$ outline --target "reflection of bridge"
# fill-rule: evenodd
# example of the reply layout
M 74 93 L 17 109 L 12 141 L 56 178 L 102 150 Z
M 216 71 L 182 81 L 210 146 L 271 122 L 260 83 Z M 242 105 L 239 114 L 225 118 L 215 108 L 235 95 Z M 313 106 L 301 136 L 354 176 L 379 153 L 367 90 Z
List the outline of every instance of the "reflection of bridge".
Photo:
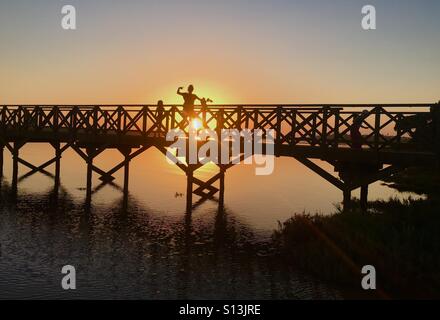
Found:
M 205 108 L 196 107 L 196 114 L 206 127 L 219 131 L 223 129 L 250 129 L 275 130 L 275 155 L 293 157 L 343 191 L 345 205 L 350 205 L 351 191 L 361 187 L 361 204 L 366 205 L 368 190 L 368 185 L 411 165 L 436 162 L 436 150 L 433 146 L 437 132 L 432 129 L 422 140 L 413 138 L 420 135 L 423 125 L 414 127 L 396 125 L 409 118 L 426 119 L 424 126 L 435 127 L 430 116 L 428 104 L 407 105 L 287 105 L 273 106 L 268 105 L 212 106 Z M 0 115 L 0 151 L 1 171 L 3 167 L 3 151 L 5 146 L 13 156 L 12 184 L 16 190 L 18 179 L 18 163 L 22 164 L 31 169 L 25 176 L 40 172 L 49 174 L 45 168 L 55 163 L 55 185 L 57 190 L 60 179 L 60 162 L 62 153 L 69 148 L 75 150 L 87 164 L 87 199 L 90 200 L 92 192 L 92 173 L 97 172 L 104 183 L 111 183 L 115 172 L 124 168 L 124 194 L 128 189 L 129 164 L 131 160 L 151 147 L 155 147 L 165 154 L 170 143 L 163 138 L 167 132 L 176 128 L 185 128 L 189 125 L 180 107 L 169 106 L 159 109 L 155 106 L 131 106 L 3 106 Z M 193 173 L 203 165 L 177 164 L 188 176 L 188 196 L 191 204 L 193 193 L 205 198 L 211 198 L 220 190 L 213 185 L 218 182 L 223 191 L 225 171 L 234 164 L 219 164 L 219 172 L 206 182 L 195 177 Z M 19 157 L 20 147 L 32 142 L 49 143 L 54 147 L 55 156 L 43 164 L 36 166 Z M 109 148 L 119 149 L 125 159 L 107 172 L 93 164 L 93 159 Z M 353 148 L 350 136 L 353 120 L 362 108 L 370 111 L 364 122 L 365 129 L 361 129 L 363 142 L 362 149 Z M 313 160 L 322 160 L 331 164 L 340 176 L 328 172 Z M 223 198 L 222 192 L 220 197 L 221 203 Z

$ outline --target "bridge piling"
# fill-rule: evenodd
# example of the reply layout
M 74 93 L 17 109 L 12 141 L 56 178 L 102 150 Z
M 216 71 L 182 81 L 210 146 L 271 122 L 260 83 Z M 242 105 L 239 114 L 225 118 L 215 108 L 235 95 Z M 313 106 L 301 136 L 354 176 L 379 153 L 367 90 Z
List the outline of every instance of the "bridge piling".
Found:
M 60 143 L 58 142 L 52 144 L 55 150 L 55 178 L 54 189 L 56 194 L 58 194 L 58 190 L 60 185 L 60 171 L 62 151 L 61 152 Z
M 13 193 L 17 193 L 18 175 L 19 153 L 20 148 L 25 144 L 21 142 L 15 142 L 13 143 L 12 154 L 13 161 L 12 170 L 12 189 Z
M 360 206 L 362 210 L 366 210 L 368 207 L 368 191 L 369 185 L 367 184 L 365 184 L 361 186 L 360 199 Z
M 92 192 L 92 184 L 93 164 L 93 160 L 95 156 L 96 148 L 88 147 L 86 148 L 87 162 L 87 174 L 86 178 L 87 182 L 86 187 L 86 202 L 90 204 Z
M 192 168 L 190 164 L 186 172 L 187 178 L 186 205 L 186 209 L 187 213 L 191 213 L 192 209 L 192 204 L 193 184 L 193 177 L 194 173 Z
M 3 169 L 4 153 L 4 145 L 0 145 L 0 178 L 4 177 L 3 176 Z
M 347 188 L 343 190 L 343 211 L 351 209 L 352 205 L 351 196 L 351 190 L 348 188 Z
M 129 170 L 130 160 L 131 148 L 119 148 L 119 152 L 124 156 L 124 186 L 123 188 L 124 196 L 128 195 L 129 183 Z
M 221 175 L 220 176 L 219 195 L 219 204 L 220 208 L 223 208 L 224 206 L 224 199 L 225 181 L 225 174 L 226 170 L 223 165 L 220 168 Z

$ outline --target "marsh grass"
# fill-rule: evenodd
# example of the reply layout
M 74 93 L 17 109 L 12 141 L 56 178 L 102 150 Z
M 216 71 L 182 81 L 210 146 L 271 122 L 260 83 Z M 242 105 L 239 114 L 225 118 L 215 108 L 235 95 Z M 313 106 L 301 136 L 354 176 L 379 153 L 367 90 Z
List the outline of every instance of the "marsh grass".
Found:
M 360 289 L 361 269 L 363 265 L 372 265 L 376 268 L 378 286 L 391 297 L 440 297 L 440 203 L 436 200 L 405 200 L 391 199 L 387 201 L 378 201 L 370 203 L 370 208 L 368 212 L 357 210 L 346 212 L 339 211 L 330 216 L 300 214 L 279 225 L 273 236 L 274 241 L 285 259 L 295 266 L 324 280 L 347 288 Z

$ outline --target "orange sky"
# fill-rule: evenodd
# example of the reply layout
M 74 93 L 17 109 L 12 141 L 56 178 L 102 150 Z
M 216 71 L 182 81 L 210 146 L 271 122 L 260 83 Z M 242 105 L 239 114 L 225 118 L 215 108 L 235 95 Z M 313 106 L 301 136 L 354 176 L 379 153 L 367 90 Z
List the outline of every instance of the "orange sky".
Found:
M 400 2 L 374 1 L 378 11 L 378 30 L 367 32 L 360 28 L 362 1 L 333 1 L 331 5 L 324 0 L 304 1 L 214 1 L 136 1 L 108 2 L 100 0 L 76 1 L 78 20 L 78 31 L 65 31 L 60 28 L 60 3 L 42 0 L 36 8 L 35 1 L 27 1 L 0 3 L 0 37 L 2 44 L 0 55 L 0 104 L 105 104 L 154 103 L 161 98 L 167 103 L 179 103 L 180 99 L 175 93 L 178 86 L 195 85 L 197 95 L 213 98 L 215 103 L 346 103 L 434 102 L 440 99 L 440 48 L 438 18 L 428 19 L 440 7 L 438 2 L 426 0 L 413 3 L 405 0 Z

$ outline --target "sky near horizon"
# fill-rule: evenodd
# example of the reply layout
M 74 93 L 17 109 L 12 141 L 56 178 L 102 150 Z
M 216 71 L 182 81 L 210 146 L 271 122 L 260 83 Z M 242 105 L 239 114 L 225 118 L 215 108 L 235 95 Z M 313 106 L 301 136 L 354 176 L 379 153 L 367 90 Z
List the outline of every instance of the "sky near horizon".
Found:
M 198 95 L 212 98 L 217 103 L 375 103 L 432 102 L 440 100 L 440 1 L 436 0 L 220 0 L 119 0 L 0 0 L 0 104 L 105 104 L 154 103 L 161 98 L 166 103 L 177 103 L 181 101 L 175 93 L 177 87 L 193 83 Z M 367 4 L 375 5 L 377 12 L 377 30 L 367 32 L 361 28 L 361 8 Z M 61 7 L 68 4 L 75 5 L 78 30 L 68 31 L 61 29 Z

